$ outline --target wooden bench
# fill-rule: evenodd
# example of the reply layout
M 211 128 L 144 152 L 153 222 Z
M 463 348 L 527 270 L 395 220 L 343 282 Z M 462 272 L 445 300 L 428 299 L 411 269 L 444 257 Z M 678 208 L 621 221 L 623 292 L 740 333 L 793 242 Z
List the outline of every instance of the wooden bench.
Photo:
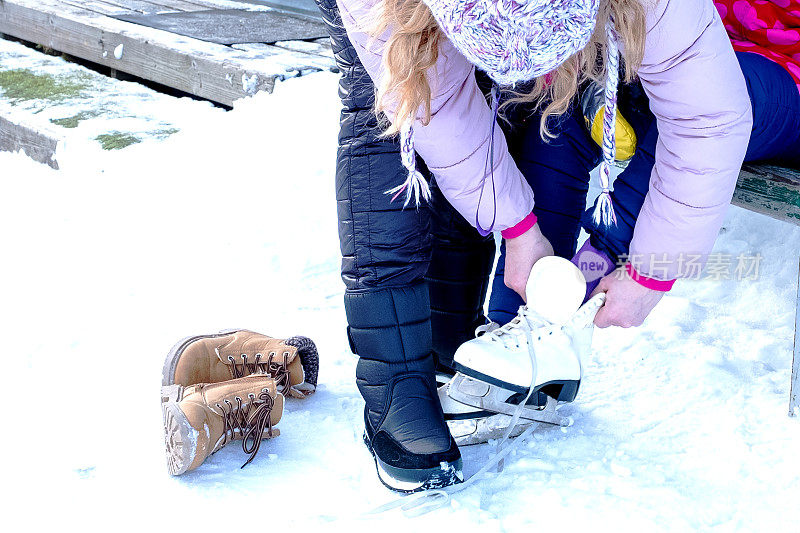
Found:
M 800 171 L 771 165 L 745 165 L 740 174 L 732 202 L 734 205 L 800 226 Z M 798 290 L 792 370 L 789 409 L 789 416 L 800 416 L 800 267 L 798 273 Z

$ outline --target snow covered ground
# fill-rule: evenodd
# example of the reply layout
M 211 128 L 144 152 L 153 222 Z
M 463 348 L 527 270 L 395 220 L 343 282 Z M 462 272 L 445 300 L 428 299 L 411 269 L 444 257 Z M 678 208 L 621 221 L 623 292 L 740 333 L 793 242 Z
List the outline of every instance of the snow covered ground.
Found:
M 342 302 L 333 178 L 339 105 L 334 74 L 318 74 L 281 84 L 273 95 L 260 94 L 228 112 L 177 99 L 169 105 L 193 110 L 181 115 L 178 134 L 112 152 L 63 152 L 57 172 L 17 154 L 0 153 L 1 330 L 5 354 L 5 481 L 13 496 L 5 499 L 4 522 L 33 530 L 69 526 L 88 530 L 222 530 L 227 527 L 267 531 L 281 526 L 394 530 L 513 531 L 800 531 L 800 420 L 786 417 L 800 229 L 732 207 L 716 250 L 728 254 L 761 253 L 761 275 L 757 281 L 699 281 L 678 283 L 641 329 L 597 331 L 594 356 L 577 402 L 562 409 L 576 420 L 567 430 L 544 429 L 506 461 L 505 471 L 454 497 L 450 505 L 418 519 L 407 519 L 397 510 L 369 519 L 363 513 L 396 497 L 380 486 L 361 440 L 361 400 L 354 383 L 355 357 L 348 351 Z M 235 444 L 216 454 L 196 471 L 175 479 L 166 474 L 158 389 L 163 358 L 177 338 L 229 327 L 246 327 L 276 336 L 308 335 L 318 343 L 322 360 L 319 393 L 305 401 L 288 401 L 279 438 L 266 442 L 252 464 L 240 470 L 245 455 Z M 483 446 L 464 450 L 466 473 L 475 472 L 494 448 Z
M 185 100 L 181 105 L 173 105 L 175 98 L 136 83 L 123 81 L 108 77 L 58 56 L 46 55 L 20 43 L 0 39 L 0 115 L 5 116 L 12 112 L 27 126 L 63 138 L 68 145 L 91 145 L 99 150 L 104 142 L 107 148 L 131 144 L 148 137 L 157 139 L 167 137 L 177 129 L 176 124 L 184 122 L 185 117 L 210 106 L 207 102 Z

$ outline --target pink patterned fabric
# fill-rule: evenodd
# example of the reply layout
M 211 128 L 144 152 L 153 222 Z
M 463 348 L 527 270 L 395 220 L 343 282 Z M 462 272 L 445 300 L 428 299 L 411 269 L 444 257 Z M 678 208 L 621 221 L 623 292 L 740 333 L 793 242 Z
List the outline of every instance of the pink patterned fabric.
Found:
M 727 32 L 736 51 L 756 53 L 779 64 L 787 70 L 800 88 L 800 0 L 715 0 L 715 5 L 722 19 Z
M 485 72 L 500 85 L 514 86 L 517 82 L 525 82 L 552 71 L 573 55 L 584 48 L 589 41 L 594 30 L 599 7 L 599 0 L 423 0 L 431 11 L 445 35 L 468 60 Z

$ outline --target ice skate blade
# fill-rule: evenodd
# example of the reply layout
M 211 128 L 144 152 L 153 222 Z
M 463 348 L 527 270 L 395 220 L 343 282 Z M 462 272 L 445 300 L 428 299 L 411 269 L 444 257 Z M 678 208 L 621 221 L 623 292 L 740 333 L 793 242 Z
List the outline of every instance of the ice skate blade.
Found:
M 468 376 L 458 371 L 449 384 L 447 391 L 448 396 L 458 402 L 477 409 L 513 416 L 518 406 L 507 401 L 520 392 L 512 390 Z M 571 424 L 570 419 L 557 414 L 555 409 L 558 401 L 548 396 L 546 404 L 542 407 L 523 406 L 521 413 L 522 419 L 565 427 Z
M 439 467 L 424 469 L 401 469 L 387 464 L 378 458 L 373 449 L 366 432 L 363 436 L 364 443 L 372 457 L 375 464 L 379 480 L 384 486 L 393 491 L 406 494 L 428 490 L 438 489 L 463 482 L 462 460 L 458 459 L 455 463 L 442 463 Z
M 487 443 L 491 440 L 501 439 L 507 430 L 511 417 L 503 414 L 496 414 L 480 418 L 466 419 L 447 419 L 448 428 L 459 447 L 469 446 Z M 516 424 L 509 437 L 517 437 L 531 426 L 539 423 L 523 419 Z

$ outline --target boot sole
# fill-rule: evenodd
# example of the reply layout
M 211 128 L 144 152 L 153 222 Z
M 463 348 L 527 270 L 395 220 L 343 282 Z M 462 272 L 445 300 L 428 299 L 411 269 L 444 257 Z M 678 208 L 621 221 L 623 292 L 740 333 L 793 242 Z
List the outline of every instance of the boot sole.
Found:
M 444 488 L 464 481 L 462 467 L 463 463 L 461 459 L 452 464 L 443 462 L 440 466 L 426 469 L 401 469 L 387 464 L 377 457 L 365 432 L 363 436 L 364 443 L 372 457 L 375 464 L 379 480 L 387 488 L 393 491 L 407 494 L 422 491 Z
M 218 337 L 226 335 L 239 330 L 224 330 L 217 334 L 197 335 L 183 338 L 172 347 L 168 354 L 163 367 L 162 374 L 161 402 L 165 436 L 165 445 L 168 470 L 171 475 L 180 475 L 187 471 L 194 459 L 196 452 L 196 440 L 195 431 L 188 422 L 185 415 L 178 405 L 183 395 L 183 386 L 173 383 L 178 360 L 185 349 L 190 343 L 200 339 Z
M 171 475 L 180 475 L 187 471 L 195 458 L 197 446 L 197 432 L 189 423 L 184 413 L 176 403 L 168 402 L 162 404 L 162 409 L 164 425 L 166 454 L 168 470 Z
M 580 385 L 580 380 L 554 380 L 536 385 L 529 401 L 538 404 L 538 395 L 543 394 L 552 398 L 559 402 L 573 402 L 577 395 Z M 468 376 L 476 379 L 522 395 L 517 401 L 521 401 L 528 392 L 527 388 L 506 382 L 467 367 L 458 363 L 453 363 L 457 371 Z

